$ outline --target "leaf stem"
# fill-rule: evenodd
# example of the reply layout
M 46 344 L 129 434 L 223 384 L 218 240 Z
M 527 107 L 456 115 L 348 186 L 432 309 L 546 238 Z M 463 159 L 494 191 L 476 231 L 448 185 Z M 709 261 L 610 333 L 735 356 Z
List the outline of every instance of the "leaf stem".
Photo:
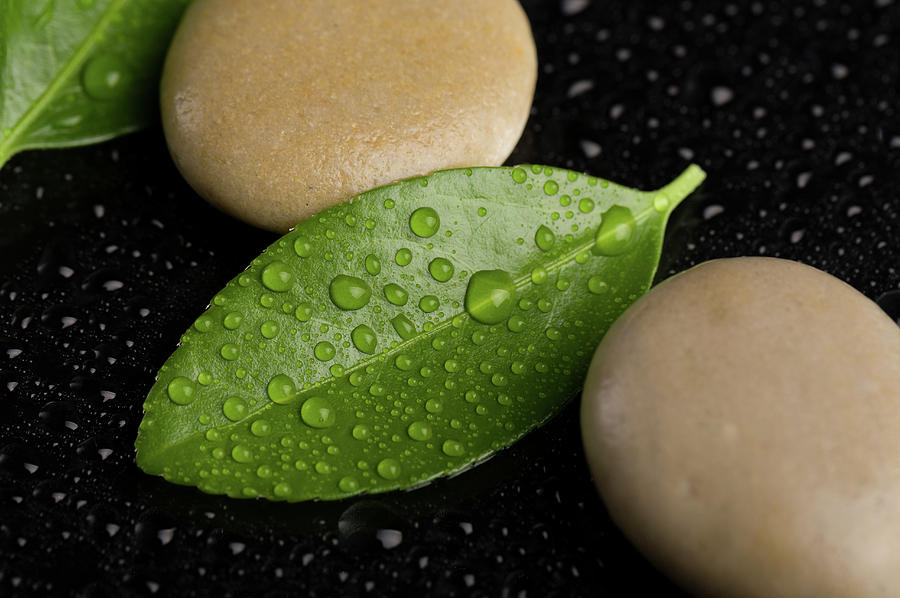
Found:
M 669 201 L 669 213 L 684 199 L 694 191 L 705 179 L 707 175 L 699 166 L 692 164 L 683 171 L 677 178 L 656 192 L 666 197 Z

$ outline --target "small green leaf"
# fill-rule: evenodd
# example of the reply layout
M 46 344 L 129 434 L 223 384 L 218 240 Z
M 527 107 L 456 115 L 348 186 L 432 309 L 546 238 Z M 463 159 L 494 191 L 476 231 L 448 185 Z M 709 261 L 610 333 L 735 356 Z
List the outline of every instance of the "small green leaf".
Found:
M 212 493 L 280 500 L 330 499 L 418 486 L 436 477 L 460 471 L 513 442 L 552 416 L 578 391 L 597 342 L 628 305 L 648 289 L 658 262 L 665 224 L 671 211 L 706 175 L 694 165 L 659 192 L 641 192 L 565 170 L 528 166 L 451 170 L 373 190 L 302 223 L 271 246 L 214 298 L 209 308 L 182 337 L 181 345 L 163 366 L 144 406 L 146 412 L 136 442 L 138 465 L 147 472 Z
M 165 51 L 188 0 L 4 0 L 0 5 L 0 167 L 15 153 L 24 149 L 73 146 L 99 141 L 134 130 L 158 119 L 157 88 Z

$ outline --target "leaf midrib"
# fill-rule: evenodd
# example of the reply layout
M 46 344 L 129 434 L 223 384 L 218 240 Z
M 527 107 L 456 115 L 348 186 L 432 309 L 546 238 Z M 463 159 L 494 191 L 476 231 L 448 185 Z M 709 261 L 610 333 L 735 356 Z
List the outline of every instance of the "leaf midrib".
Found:
M 12 128 L 10 135 L 0 142 L 0 167 L 11 156 L 16 146 L 15 142 L 27 128 L 33 122 L 77 68 L 81 66 L 95 45 L 99 40 L 113 17 L 128 0 L 114 0 L 103 14 L 56 76 L 20 118 Z
M 671 203 L 664 212 L 660 212 L 651 204 L 634 218 L 636 227 L 653 215 L 658 214 L 667 220 L 673 211 L 702 181 L 705 174 L 695 183 L 698 176 L 696 167 L 692 166 L 683 172 L 674 180 L 662 188 L 655 191 L 637 192 L 646 195 L 666 194 Z M 427 331 L 422 331 L 411 338 L 403 341 L 387 351 L 359 361 L 356 365 L 346 370 L 343 375 L 347 375 L 380 359 L 386 359 L 400 353 L 402 349 L 422 340 L 432 337 L 452 325 L 453 320 L 458 316 L 464 314 L 466 310 L 462 309 Z M 590 241 L 579 245 L 543 266 L 549 275 L 575 260 L 576 256 L 585 251 L 590 251 L 597 243 L 596 235 L 592 235 Z M 275 407 L 271 402 L 238 422 L 229 422 L 222 426 L 214 426 L 215 429 L 228 430 L 243 423 L 251 417 L 262 414 Z M 298 390 L 297 396 L 312 391 L 325 385 L 336 379 L 333 375 L 322 379 L 312 386 Z M 162 453 L 172 450 L 202 434 L 198 432 L 187 436 L 163 448 Z M 519 289 L 534 284 L 529 273 L 514 280 L 515 288 Z M 666 191 L 674 191 L 674 197 L 669 197 Z M 380 378 L 380 373 L 373 379 L 377 382 Z

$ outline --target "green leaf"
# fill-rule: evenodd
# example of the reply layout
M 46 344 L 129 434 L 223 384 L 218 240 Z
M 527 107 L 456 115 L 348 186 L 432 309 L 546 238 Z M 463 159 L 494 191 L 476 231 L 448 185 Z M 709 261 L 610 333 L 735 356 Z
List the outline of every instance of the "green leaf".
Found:
M 179 18 L 190 0 L 4 0 L 0 5 L 0 167 L 15 153 L 24 149 L 74 146 L 104 140 L 139 128 L 158 119 L 157 87 L 164 55 Z
M 182 337 L 181 345 L 163 366 L 144 406 L 146 412 L 136 442 L 138 465 L 147 472 L 212 493 L 279 500 L 332 499 L 417 486 L 439 476 L 455 473 L 507 446 L 555 414 L 579 389 L 594 350 L 607 328 L 652 282 L 669 212 L 705 178 L 694 165 L 661 191 L 641 192 L 573 172 L 539 166 L 444 171 L 366 192 L 350 202 L 323 211 L 277 241 L 213 298 L 211 305 Z

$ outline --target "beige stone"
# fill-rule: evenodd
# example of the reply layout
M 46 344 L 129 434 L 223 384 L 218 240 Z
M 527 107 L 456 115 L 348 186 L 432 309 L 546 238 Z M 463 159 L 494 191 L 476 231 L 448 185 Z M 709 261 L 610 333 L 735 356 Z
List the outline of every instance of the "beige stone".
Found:
M 164 131 L 175 163 L 196 191 L 220 209 L 259 227 L 282 232 L 315 213 L 373 187 L 444 168 L 503 164 L 521 135 L 530 110 L 537 70 L 535 47 L 526 15 L 515 0 L 195 0 L 187 10 L 169 51 L 160 88 Z
M 900 596 L 900 328 L 871 301 L 838 279 L 805 265 L 769 258 L 737 258 L 708 262 L 664 282 L 628 309 L 599 346 L 589 371 L 581 409 L 584 444 L 593 477 L 613 518 L 633 543 L 664 571 L 699 595 L 720 598 L 871 598 Z

